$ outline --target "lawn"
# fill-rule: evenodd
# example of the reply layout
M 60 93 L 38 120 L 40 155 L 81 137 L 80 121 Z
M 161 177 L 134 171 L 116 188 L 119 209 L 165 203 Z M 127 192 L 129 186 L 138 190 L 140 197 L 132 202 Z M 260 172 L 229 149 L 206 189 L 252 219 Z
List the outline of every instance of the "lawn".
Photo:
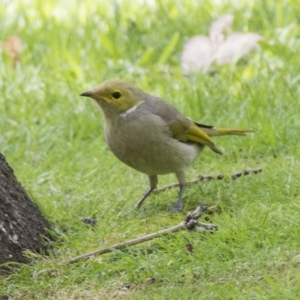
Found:
M 8 276 L 0 278 L 0 295 L 8 295 L 14 299 L 300 299 L 300 184 L 299 180 L 300 158 L 299 136 L 300 120 L 300 60 L 299 56 L 300 36 L 300 11 L 298 1 L 186 1 L 77 1 L 1 0 L 0 5 L 0 40 L 4 41 L 9 35 L 17 35 L 22 39 L 21 61 L 13 68 L 11 59 L 4 53 L 0 57 L 0 149 L 14 170 L 18 179 L 52 225 L 52 232 L 56 239 L 49 246 L 51 250 L 49 256 L 33 255 L 32 264 L 22 266 Z M 262 173 L 233 180 L 203 182 L 186 188 L 184 198 L 185 206 L 182 213 L 171 214 L 170 210 L 177 195 L 177 190 L 171 190 L 149 197 L 140 210 L 135 210 L 134 205 L 148 185 L 147 176 L 127 167 L 115 158 L 104 141 L 102 116 L 94 101 L 78 96 L 108 78 L 117 78 L 131 82 L 148 92 L 166 99 L 187 116 L 197 121 L 222 127 L 252 128 L 256 132 L 246 137 L 222 137 L 213 139 L 225 155 L 220 156 L 207 149 L 187 171 L 189 181 L 199 174 L 230 174 L 238 170 L 262 167 Z M 246 61 L 218 67 L 213 74 L 198 73 L 187 77 L 182 75 L 180 57 L 185 41 L 197 34 L 207 34 L 210 24 L 217 16 L 230 13 L 235 16 L 233 30 L 243 32 L 256 32 L 266 39 L 260 43 L 260 50 L 252 53 Z M 218 224 L 218 231 L 214 234 L 183 231 L 120 251 L 62 266 L 62 261 L 78 255 L 175 225 L 200 203 L 218 207 L 218 213 L 204 216 L 201 220 Z M 174 182 L 173 174 L 159 177 L 159 186 Z M 95 227 L 90 227 L 81 222 L 84 217 L 95 218 L 99 224 Z

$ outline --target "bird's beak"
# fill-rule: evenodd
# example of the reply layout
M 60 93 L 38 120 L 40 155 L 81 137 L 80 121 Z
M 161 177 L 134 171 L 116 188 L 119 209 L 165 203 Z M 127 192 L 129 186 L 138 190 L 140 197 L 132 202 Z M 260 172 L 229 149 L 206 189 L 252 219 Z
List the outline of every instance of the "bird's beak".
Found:
M 92 92 L 94 91 L 86 91 L 88 92 L 81 93 L 80 96 L 88 97 L 92 97 L 94 93 Z

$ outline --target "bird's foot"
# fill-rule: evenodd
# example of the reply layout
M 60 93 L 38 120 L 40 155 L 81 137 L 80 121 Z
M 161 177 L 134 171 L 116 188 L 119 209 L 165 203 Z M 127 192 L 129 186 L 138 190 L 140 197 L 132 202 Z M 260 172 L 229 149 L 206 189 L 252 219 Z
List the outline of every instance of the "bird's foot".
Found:
M 177 213 L 182 211 L 183 209 L 183 204 L 181 200 L 182 199 L 178 199 L 175 204 L 173 208 L 171 209 L 171 213 Z
M 136 203 L 135 208 L 135 209 L 139 209 L 148 196 L 152 193 L 155 188 L 156 187 L 151 187 L 145 191 L 141 199 Z

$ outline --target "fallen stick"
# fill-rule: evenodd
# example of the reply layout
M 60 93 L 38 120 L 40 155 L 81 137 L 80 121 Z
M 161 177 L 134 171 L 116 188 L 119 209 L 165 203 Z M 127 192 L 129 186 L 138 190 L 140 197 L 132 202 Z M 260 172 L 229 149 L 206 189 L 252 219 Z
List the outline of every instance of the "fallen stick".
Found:
M 209 208 L 204 205 L 199 205 L 193 212 L 189 212 L 184 220 L 177 225 L 173 226 L 169 228 L 158 231 L 158 232 L 146 235 L 124 242 L 120 243 L 91 252 L 83 254 L 65 261 L 62 264 L 64 265 L 74 263 L 80 260 L 91 257 L 97 255 L 101 255 L 117 250 L 123 249 L 127 247 L 142 243 L 168 234 L 170 233 L 174 233 L 178 231 L 186 229 L 191 230 L 196 230 L 202 232 L 212 232 L 217 230 L 217 226 L 213 224 L 209 224 L 198 222 L 197 220 L 201 215 L 205 211 Z
M 207 175 L 199 174 L 196 178 L 186 183 L 186 185 L 190 185 L 195 184 L 202 181 L 221 180 L 225 179 L 226 175 L 225 174 L 211 175 Z M 232 173 L 230 177 L 234 180 L 242 176 L 246 176 L 252 173 L 257 174 L 262 172 L 262 168 L 257 168 L 255 169 L 248 169 L 241 171 L 239 171 Z M 174 183 L 162 187 L 154 191 L 153 194 L 159 193 L 169 189 L 175 188 L 179 186 L 179 183 Z
M 184 220 L 178 224 L 169 228 L 150 234 L 146 235 L 124 242 L 120 243 L 91 252 L 77 256 L 61 263 L 64 265 L 74 263 L 80 260 L 88 258 L 93 256 L 106 254 L 114 251 L 115 250 L 119 250 L 157 238 L 166 235 L 170 233 L 174 233 L 178 231 L 186 229 L 191 230 L 196 230 L 202 232 L 212 232 L 217 230 L 217 225 L 198 222 L 197 220 L 201 215 L 201 213 L 209 209 L 208 207 L 203 205 L 199 205 L 194 212 L 189 212 Z M 225 174 L 219 174 L 215 176 L 208 175 L 204 175 L 200 174 L 193 180 L 187 183 L 187 185 L 195 184 L 202 181 L 219 180 L 226 178 Z M 235 180 L 236 179 L 242 176 L 246 176 L 252 173 L 256 174 L 262 172 L 262 168 L 257 168 L 255 169 L 251 169 L 240 171 L 235 172 L 231 174 L 231 179 Z M 180 186 L 178 183 L 174 183 L 163 187 L 153 192 L 157 193 L 173 188 Z

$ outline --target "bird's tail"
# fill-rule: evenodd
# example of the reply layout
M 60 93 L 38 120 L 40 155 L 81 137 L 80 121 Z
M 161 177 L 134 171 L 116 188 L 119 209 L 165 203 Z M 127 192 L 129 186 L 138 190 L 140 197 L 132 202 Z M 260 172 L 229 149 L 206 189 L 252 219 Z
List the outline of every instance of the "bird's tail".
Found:
M 241 135 L 243 136 L 248 134 L 246 133 L 251 133 L 255 131 L 251 130 L 245 129 L 224 128 L 217 128 L 213 126 L 206 125 L 198 123 L 194 123 L 199 127 L 200 127 L 202 131 L 203 131 L 210 137 L 218 136 L 231 135 Z

